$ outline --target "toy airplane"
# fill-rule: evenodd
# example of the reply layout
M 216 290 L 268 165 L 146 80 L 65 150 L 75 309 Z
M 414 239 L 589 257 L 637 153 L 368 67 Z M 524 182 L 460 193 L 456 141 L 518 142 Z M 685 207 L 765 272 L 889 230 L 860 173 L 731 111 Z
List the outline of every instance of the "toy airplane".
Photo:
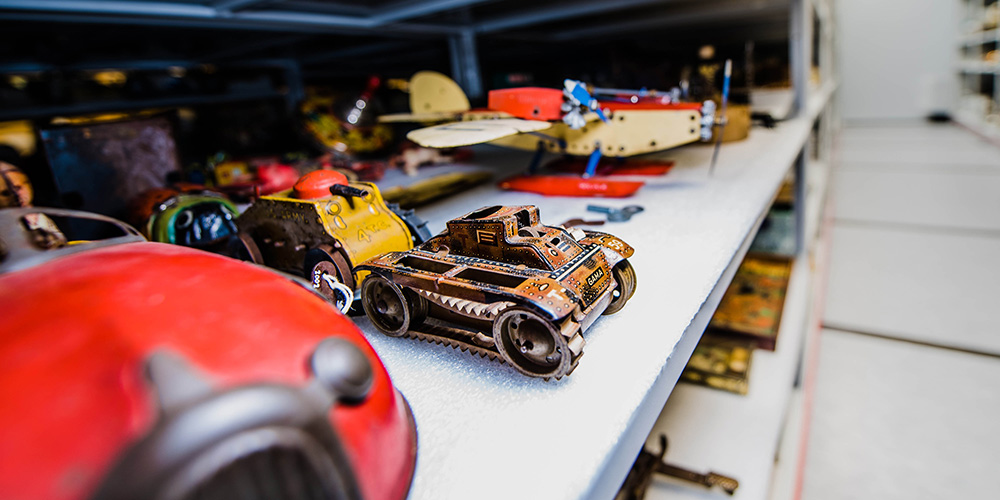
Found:
M 601 162 L 603 156 L 621 158 L 658 151 L 701 140 L 710 140 L 716 120 L 714 103 L 680 103 L 669 94 L 613 89 L 593 89 L 593 95 L 582 82 L 566 79 L 563 89 L 528 87 L 490 91 L 487 110 L 470 110 L 468 102 L 458 85 L 443 75 L 431 72 L 419 72 L 409 83 L 412 114 L 382 116 L 383 121 L 456 121 L 411 131 L 406 137 L 425 147 L 448 148 L 488 142 L 493 144 L 537 152 L 526 174 L 507 179 L 499 183 L 502 188 L 550 195 L 623 197 L 635 194 L 643 182 L 608 179 L 605 175 L 614 174 L 617 169 L 613 162 Z M 537 175 L 538 165 L 545 152 L 588 157 L 586 164 L 563 162 L 563 169 L 583 174 L 578 176 Z M 661 163 L 632 166 L 628 174 L 664 174 L 670 165 Z

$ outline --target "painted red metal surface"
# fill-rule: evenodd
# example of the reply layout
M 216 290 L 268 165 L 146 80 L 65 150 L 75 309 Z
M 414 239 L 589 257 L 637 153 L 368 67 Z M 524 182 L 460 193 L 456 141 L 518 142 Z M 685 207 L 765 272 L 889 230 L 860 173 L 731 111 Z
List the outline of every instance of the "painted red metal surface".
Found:
M 294 184 L 293 188 L 296 198 L 310 200 L 328 197 L 331 195 L 330 188 L 336 185 L 347 185 L 348 181 L 347 177 L 342 173 L 331 170 L 317 170 L 304 175 Z
M 517 118 L 536 120 L 555 121 L 562 119 L 563 113 L 560 108 L 564 101 L 562 89 L 531 87 L 520 87 L 489 91 L 488 110 L 505 112 Z M 599 106 L 604 110 L 610 112 L 621 110 L 692 110 L 699 111 L 703 105 L 699 103 L 661 103 L 658 99 L 648 98 L 639 98 L 637 102 L 626 102 L 611 100 L 599 100 Z
M 493 90 L 489 92 L 488 101 L 488 108 L 493 111 L 502 111 L 518 118 L 533 120 L 551 121 L 560 120 L 563 114 L 560 108 L 563 102 L 563 92 L 559 89 L 532 87 L 517 88 Z
M 307 360 L 320 341 L 331 336 L 347 339 L 362 350 L 375 370 L 374 388 L 364 402 L 352 407 L 335 405 L 329 416 L 343 441 L 361 490 L 367 500 L 402 499 L 408 490 L 415 463 L 415 432 L 406 406 L 371 347 L 349 320 L 310 292 L 265 269 L 188 248 L 156 243 L 128 243 L 65 256 L 38 266 L 0 276 L 0 333 L 0 434 L 0 494 L 5 498 L 81 499 L 89 496 L 122 450 L 149 429 L 158 411 L 142 373 L 144 360 L 153 350 L 168 349 L 177 353 L 223 388 L 265 381 L 302 386 L 308 378 Z
M 271 194 L 291 188 L 300 177 L 299 172 L 292 166 L 279 163 L 272 163 L 257 166 L 257 176 L 260 195 L 266 195 Z
M 631 196 L 643 186 L 644 182 L 615 180 L 599 177 L 585 178 L 568 176 L 522 175 L 505 179 L 498 184 L 501 189 L 530 192 L 552 196 L 593 197 L 611 197 L 615 198 Z
M 698 103 L 673 103 L 665 104 L 654 102 L 646 102 L 640 101 L 636 103 L 627 102 L 607 101 L 599 101 L 600 108 L 613 112 L 619 110 L 690 110 L 701 111 L 702 105 Z
M 648 176 L 657 176 L 664 175 L 670 171 L 676 162 L 669 160 L 643 160 L 631 159 L 603 158 L 599 161 L 596 171 L 596 176 L 621 176 L 625 175 Z M 562 157 L 545 164 L 544 169 L 552 171 L 581 174 L 585 172 L 588 161 L 586 157 Z

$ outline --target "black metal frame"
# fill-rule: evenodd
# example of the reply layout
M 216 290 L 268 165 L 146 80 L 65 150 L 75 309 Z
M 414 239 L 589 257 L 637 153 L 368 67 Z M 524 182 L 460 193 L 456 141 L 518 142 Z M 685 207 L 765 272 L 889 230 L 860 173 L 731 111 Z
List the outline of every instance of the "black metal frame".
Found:
M 787 15 L 792 4 L 786 0 L 701 0 L 582 0 L 539 3 L 526 0 L 393 0 L 380 2 L 285 0 L 0 0 L 0 19 L 54 23 L 144 25 L 162 27 L 288 32 L 294 35 L 252 40 L 234 39 L 232 46 L 217 48 L 186 62 L 193 64 L 243 57 L 252 60 L 252 54 L 294 45 L 311 35 L 353 36 L 357 39 L 331 50 L 328 43 L 304 48 L 306 53 L 294 53 L 288 59 L 307 71 L 318 70 L 338 59 L 413 51 L 413 41 L 447 41 L 452 75 L 473 100 L 483 95 L 484 89 L 477 52 L 477 40 L 485 36 L 499 36 L 533 40 L 544 44 L 629 35 L 639 31 L 657 31 L 670 26 L 671 32 L 708 23 L 738 23 L 745 28 L 761 25 L 772 31 L 778 16 Z M 16 69 L 17 65 L 0 66 L 0 71 Z

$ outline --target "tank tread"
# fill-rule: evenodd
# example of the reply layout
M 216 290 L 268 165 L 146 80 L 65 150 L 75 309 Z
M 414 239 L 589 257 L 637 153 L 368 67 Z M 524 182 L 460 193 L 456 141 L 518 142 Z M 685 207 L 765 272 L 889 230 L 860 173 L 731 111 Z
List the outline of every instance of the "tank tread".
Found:
M 446 345 L 459 350 L 504 364 L 508 364 L 496 349 L 492 337 L 479 332 L 475 332 L 445 325 L 430 318 L 416 329 L 411 329 L 401 336 L 440 345 Z M 572 355 L 570 367 L 565 373 L 554 376 L 556 380 L 569 375 L 575 370 L 582 355 L 585 342 L 580 332 L 580 324 L 571 316 L 564 321 L 560 329 L 561 333 L 566 339 Z M 552 377 L 543 377 L 547 380 Z
M 560 331 L 567 343 L 572 355 L 569 368 L 566 373 L 555 377 L 560 380 L 561 376 L 568 376 L 575 370 L 583 353 L 583 348 L 586 342 L 581 333 L 580 323 L 576 320 L 572 314 L 566 318 L 561 326 Z
M 477 319 L 494 320 L 498 314 L 507 308 L 516 305 L 512 302 L 506 301 L 502 301 L 490 303 L 483 303 L 455 297 L 443 295 L 425 290 L 412 288 L 410 289 L 423 296 L 430 301 L 442 307 L 454 312 L 468 317 Z
M 411 329 L 402 336 L 432 343 L 447 345 L 465 352 L 498 361 L 506 363 L 494 346 L 492 338 L 480 332 L 476 332 L 448 326 L 436 322 L 430 323 L 434 320 L 427 320 L 427 322 L 419 326 L 419 330 Z M 488 342 L 489 346 L 481 345 Z

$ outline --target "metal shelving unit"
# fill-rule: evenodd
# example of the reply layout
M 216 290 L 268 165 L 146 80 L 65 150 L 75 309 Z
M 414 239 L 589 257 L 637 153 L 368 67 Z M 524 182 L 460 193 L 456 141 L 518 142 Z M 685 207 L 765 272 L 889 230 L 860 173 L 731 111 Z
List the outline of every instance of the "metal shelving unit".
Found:
M 423 48 L 474 98 L 483 94 L 481 44 L 575 44 L 638 32 L 706 38 L 705 32 L 714 28 L 721 40 L 788 37 L 794 115 L 773 130 L 755 129 L 748 140 L 723 146 L 714 177 L 707 170 L 712 148 L 693 146 L 661 153 L 678 162 L 669 176 L 651 181 L 632 199 L 605 204 L 642 204 L 647 210 L 629 222 L 606 228 L 638 248 L 633 260 L 640 288 L 628 306 L 619 314 L 602 318 L 586 333 L 587 351 L 574 375 L 556 383 L 525 378 L 511 368 L 441 346 L 383 337 L 362 319 L 360 325 L 413 407 L 419 434 L 418 466 L 410 498 L 610 498 L 615 494 L 672 392 L 679 376 L 747 250 L 783 179 L 791 168 L 797 173 L 800 207 L 818 207 L 816 186 L 809 194 L 808 142 L 818 122 L 822 142 L 827 142 L 833 119 L 830 104 L 834 88 L 831 9 L 828 0 L 714 0 L 710 1 L 592 0 L 553 2 L 458 0 L 328 1 L 302 0 L 0 0 L 0 22 L 52 23 L 151 27 L 169 34 L 186 34 L 192 30 L 224 30 L 234 36 L 200 52 L 180 51 L 168 58 L 173 64 L 234 63 L 258 60 L 281 61 L 294 76 L 321 71 L 353 71 L 356 63 L 420 63 Z M 420 210 L 433 232 L 442 229 L 446 220 L 489 203 L 538 205 L 546 222 L 555 223 L 583 214 L 588 200 L 543 197 L 485 186 Z M 476 162 L 504 172 L 527 165 L 528 155 L 481 147 Z M 780 430 L 783 408 L 768 407 L 768 428 Z M 808 268 L 801 259 L 796 268 L 799 289 L 809 289 Z M 0 71 L 19 70 L 36 61 L 15 60 L 0 66 Z M 814 54 L 819 64 L 821 85 L 810 84 Z M 744 450 L 761 458 L 774 453 L 766 447 Z M 736 413 L 752 408 L 749 401 L 726 410 Z M 782 364 L 800 359 L 795 352 L 782 354 Z M 695 441 L 706 429 L 683 430 Z M 806 209 L 799 208 L 800 228 L 806 228 Z M 810 239 L 802 229 L 802 249 Z M 584 50 L 565 57 L 586 57 Z
M 829 174 L 829 157 L 809 158 L 807 194 L 804 207 L 806 244 L 795 260 L 786 297 L 777 350 L 773 352 L 754 351 L 748 395 L 742 396 L 702 387 L 682 384 L 676 388 L 659 416 L 646 445 L 655 450 L 660 433 L 670 436 L 671 445 L 667 457 L 670 462 L 684 464 L 696 470 L 713 470 L 736 477 L 742 482 L 733 499 L 795 498 L 795 483 L 799 476 L 801 433 L 785 428 L 794 425 L 803 408 L 801 384 L 806 338 L 820 324 L 815 304 L 818 278 L 815 274 L 820 224 Z M 667 479 L 657 479 L 652 485 L 647 499 L 713 499 L 718 494 Z M 824 119 L 835 86 L 828 84 L 810 96 L 810 116 Z M 782 452 L 782 441 L 790 441 Z
M 832 89 L 812 95 L 803 116 L 781 123 L 775 130 L 755 130 L 748 140 L 724 145 L 714 177 L 708 175 L 711 147 L 692 146 L 662 153 L 678 163 L 667 177 L 650 182 L 629 200 L 602 200 L 606 205 L 640 204 L 646 210 L 628 222 L 604 227 L 638 248 L 632 260 L 638 274 L 639 290 L 621 313 L 600 319 L 585 335 L 587 345 L 579 366 L 571 376 L 557 383 L 524 378 L 509 367 L 442 346 L 382 336 L 363 320 L 361 327 L 386 364 L 394 380 L 412 404 L 420 435 L 419 463 L 411 499 L 436 498 L 610 498 L 616 492 L 674 388 L 680 374 L 748 248 L 776 192 L 808 140 L 817 117 L 826 108 Z M 480 207 L 483 203 L 539 205 L 543 220 L 557 222 L 582 215 L 588 201 L 500 191 L 486 186 L 421 210 L 434 232 L 441 229 L 448 218 Z M 483 147 L 477 150 L 476 165 L 489 165 L 500 171 L 528 162 L 530 155 Z M 692 429 L 688 438 L 696 441 L 702 429 Z M 774 408 L 773 415 L 779 418 L 783 410 Z M 769 424 L 780 429 L 780 420 Z
M 303 73 L 330 71 L 331 64 L 340 72 L 364 72 L 381 64 L 409 65 L 432 63 L 447 68 L 473 100 L 483 94 L 479 46 L 484 39 L 496 42 L 499 46 L 522 44 L 538 47 L 564 43 L 567 52 L 552 57 L 587 58 L 587 46 L 621 34 L 652 33 L 665 40 L 679 36 L 705 38 L 703 27 L 724 26 L 718 37 L 743 39 L 778 29 L 779 38 L 788 28 L 789 4 L 788 0 L 759 0 L 749 4 L 735 0 L 692 1 L 620 0 L 559 1 L 542 4 L 525 0 L 383 0 L 379 1 L 245 0 L 0 0 L 0 20 L 13 24 L 37 23 L 38 27 L 115 25 L 115 30 L 153 28 L 140 36 L 156 36 L 171 53 L 171 65 L 282 59 L 299 66 Z M 205 31 L 224 32 L 232 36 L 210 40 L 212 46 L 201 51 L 179 42 Z M 73 32 L 80 44 L 99 59 L 110 43 L 90 44 L 95 31 Z M 11 61 L 1 71 L 16 70 L 19 61 Z M 361 62 L 371 63 L 360 70 L 351 65 Z M 107 62 L 128 65 L 128 59 Z M 30 30 L 18 36 L 32 36 Z
M 956 69 L 961 81 L 961 92 L 958 110 L 954 118 L 960 123 L 978 133 L 994 139 L 1000 139 L 1000 54 L 1000 31 L 997 27 L 997 15 L 998 4 L 996 0 L 965 0 L 965 15 L 962 25 L 962 33 L 958 38 L 958 49 L 959 57 Z
M 796 158 L 797 190 L 797 226 L 800 231 L 800 252 L 795 258 L 783 313 L 778 346 L 776 352 L 756 351 L 753 358 L 749 395 L 739 396 L 703 387 L 683 385 L 676 388 L 658 418 L 646 443 L 652 450 L 657 448 L 660 434 L 671 437 L 667 460 L 699 470 L 714 470 L 739 478 L 741 485 L 734 499 L 798 499 L 804 455 L 804 443 L 811 398 L 804 394 L 810 389 L 803 383 L 812 368 L 807 361 L 820 320 L 817 302 L 817 268 L 822 269 L 821 220 L 825 204 L 830 165 L 831 137 L 837 119 L 831 100 L 836 88 L 836 71 L 833 50 L 834 19 L 830 2 L 813 0 L 793 9 L 791 46 L 793 66 L 793 81 L 798 80 L 796 99 L 805 94 L 807 115 L 814 124 L 814 131 L 804 148 L 810 152 Z M 663 477 L 654 480 L 647 495 L 648 499 L 715 499 L 719 494 Z M 804 73 L 810 69 L 820 78 L 818 86 L 808 79 Z

